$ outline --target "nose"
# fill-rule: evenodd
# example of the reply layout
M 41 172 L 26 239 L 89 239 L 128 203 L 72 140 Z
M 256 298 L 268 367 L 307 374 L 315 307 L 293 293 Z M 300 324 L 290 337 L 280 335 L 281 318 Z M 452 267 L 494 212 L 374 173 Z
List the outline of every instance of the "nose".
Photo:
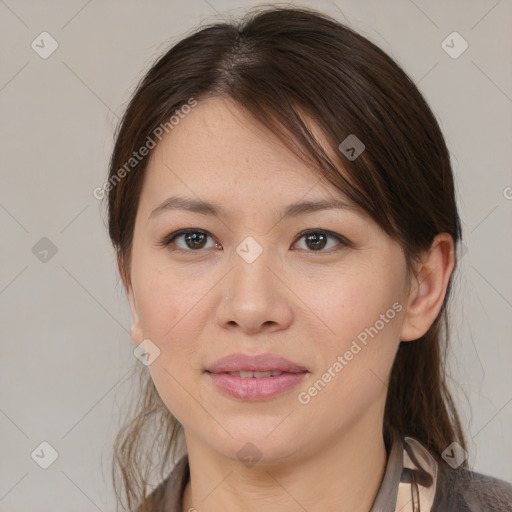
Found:
M 232 269 L 223 281 L 219 296 L 220 303 L 217 312 L 217 319 L 222 328 L 229 329 L 239 329 L 247 334 L 254 334 L 260 332 L 270 333 L 288 328 L 292 321 L 293 315 L 293 293 L 284 281 L 278 265 L 272 255 L 270 251 L 264 251 L 254 261 L 248 260 L 238 254 L 234 254 Z

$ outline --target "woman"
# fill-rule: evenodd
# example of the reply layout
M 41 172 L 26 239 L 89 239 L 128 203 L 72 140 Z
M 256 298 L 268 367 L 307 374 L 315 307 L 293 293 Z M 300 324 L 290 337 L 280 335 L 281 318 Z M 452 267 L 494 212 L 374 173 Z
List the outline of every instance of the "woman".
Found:
M 339 23 L 312 10 L 285 8 L 254 12 L 238 25 L 222 23 L 200 29 L 174 46 L 154 64 L 136 90 L 117 133 L 107 184 L 110 234 L 133 315 L 132 334 L 146 389 L 131 420 L 116 441 L 115 460 L 129 510 L 147 511 L 294 510 L 321 511 L 512 511 L 512 484 L 467 470 L 465 435 L 446 384 L 443 354 L 447 344 L 447 305 L 461 232 L 448 151 L 438 124 L 419 91 L 397 64 L 371 42 Z M 156 456 L 162 482 L 147 496 Z

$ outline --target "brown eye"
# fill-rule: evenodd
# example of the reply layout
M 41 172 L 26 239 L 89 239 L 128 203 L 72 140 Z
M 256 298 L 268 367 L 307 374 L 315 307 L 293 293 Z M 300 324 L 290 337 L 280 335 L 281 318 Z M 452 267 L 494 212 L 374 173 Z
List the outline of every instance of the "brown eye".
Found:
M 194 249 L 198 249 L 203 248 L 205 244 L 207 239 L 207 235 L 200 233 L 189 233 L 184 235 L 185 242 L 189 248 Z
M 338 234 L 322 230 L 309 230 L 301 233 L 299 236 L 299 240 L 304 239 L 307 252 L 328 252 L 328 250 L 322 250 L 329 244 L 329 240 L 333 240 L 339 242 L 331 245 L 328 249 L 335 248 L 339 249 L 350 245 L 348 241 L 345 238 Z
M 312 234 L 306 235 L 305 240 L 308 247 L 316 250 L 317 249 L 323 249 L 327 243 L 327 237 L 325 234 L 321 233 L 314 233 Z
M 207 240 L 210 236 L 207 232 L 196 229 L 190 229 L 186 230 L 182 230 L 172 233 L 158 244 L 166 247 L 172 245 L 176 245 L 178 249 L 192 252 L 205 248 L 220 247 L 215 241 L 210 247 L 206 247 Z M 174 242 L 176 240 L 184 242 L 181 245 Z
M 181 250 L 191 252 L 198 252 L 202 249 L 209 248 L 221 248 L 221 245 L 215 242 L 209 233 L 205 231 L 197 229 L 186 229 L 173 232 L 157 244 L 168 248 L 171 250 Z M 305 247 L 300 247 L 308 252 L 318 252 L 316 253 L 331 252 L 330 249 L 338 250 L 350 246 L 350 242 L 342 236 L 332 232 L 317 229 L 304 231 L 298 236 L 298 240 L 304 239 L 305 243 Z M 212 239 L 212 244 L 207 246 L 208 237 Z M 181 244 L 176 242 L 181 240 Z

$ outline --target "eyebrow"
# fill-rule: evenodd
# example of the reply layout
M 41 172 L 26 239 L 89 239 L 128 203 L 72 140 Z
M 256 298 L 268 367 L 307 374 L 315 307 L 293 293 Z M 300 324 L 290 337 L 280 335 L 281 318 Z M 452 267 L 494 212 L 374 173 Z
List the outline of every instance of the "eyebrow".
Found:
M 176 210 L 184 210 L 201 214 L 206 215 L 226 218 L 228 216 L 226 211 L 221 205 L 211 202 L 177 196 L 171 196 L 165 200 L 152 211 L 148 220 L 165 211 Z M 298 216 L 317 211 L 335 209 L 359 211 L 359 208 L 352 204 L 336 199 L 331 200 L 325 200 L 297 202 L 289 205 L 284 209 L 281 219 Z

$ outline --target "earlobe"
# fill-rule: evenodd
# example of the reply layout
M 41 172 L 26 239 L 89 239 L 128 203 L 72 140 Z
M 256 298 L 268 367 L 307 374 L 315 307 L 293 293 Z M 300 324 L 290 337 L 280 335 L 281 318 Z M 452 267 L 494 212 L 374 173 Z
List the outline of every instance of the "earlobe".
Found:
M 128 290 L 128 298 L 131 311 L 132 315 L 132 320 L 130 330 L 130 335 L 135 344 L 139 345 L 144 339 L 141 325 L 136 306 L 132 288 L 129 285 Z
M 130 335 L 135 344 L 139 345 L 144 339 L 136 306 L 133 291 L 130 280 L 127 278 L 126 269 L 122 255 L 118 250 L 117 257 L 118 270 L 126 290 L 131 311 L 132 319 L 130 329 Z
M 452 237 L 447 233 L 440 233 L 435 237 L 430 249 L 421 262 L 418 264 L 415 275 L 411 277 L 412 281 L 400 337 L 400 341 L 411 341 L 419 339 L 426 333 L 437 317 L 444 301 L 448 285 L 455 263 L 454 246 Z

